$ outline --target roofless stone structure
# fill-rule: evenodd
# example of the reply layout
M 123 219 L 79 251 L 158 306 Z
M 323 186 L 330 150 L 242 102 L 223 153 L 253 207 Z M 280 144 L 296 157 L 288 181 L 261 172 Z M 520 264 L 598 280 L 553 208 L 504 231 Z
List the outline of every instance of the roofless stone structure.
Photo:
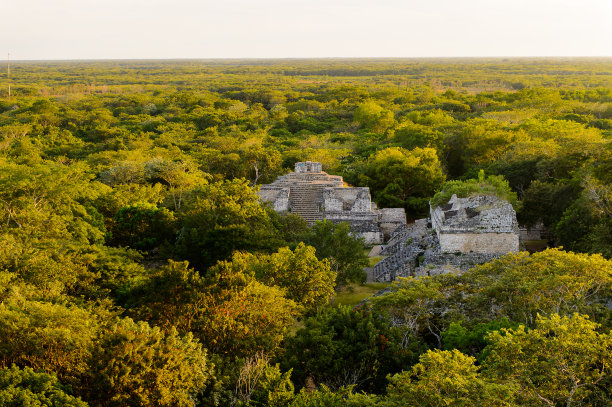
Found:
M 370 189 L 366 187 L 351 188 L 345 184 L 341 176 L 330 175 L 322 171 L 321 163 L 308 161 L 295 163 L 295 172 L 279 177 L 273 184 L 262 185 L 259 191 L 259 195 L 264 202 L 271 202 L 276 212 L 297 214 L 307 221 L 309 225 L 313 225 L 316 221 L 325 219 L 336 223 L 343 222 L 350 223 L 352 232 L 356 235 L 365 239 L 366 244 L 381 244 L 398 226 L 406 224 L 404 208 L 395 208 L 377 209 L 375 204 L 371 202 Z
M 414 224 L 397 228 L 388 242 L 379 253 L 386 257 L 374 266 L 369 276 L 370 281 L 392 281 L 400 277 L 414 276 L 418 277 L 466 270 L 476 265 L 487 262 L 511 252 L 519 252 L 519 231 L 515 212 L 511 204 L 494 196 L 484 195 L 462 198 L 453 195 L 447 204 L 430 209 L 430 218 L 417 220 Z
M 466 198 L 458 198 L 454 194 L 448 203 L 435 208 L 430 209 L 430 213 L 432 226 L 435 230 L 439 240 L 442 252 L 447 253 L 459 252 L 464 253 L 506 253 L 519 251 L 519 230 L 515 212 L 511 204 L 493 196 L 483 195 Z

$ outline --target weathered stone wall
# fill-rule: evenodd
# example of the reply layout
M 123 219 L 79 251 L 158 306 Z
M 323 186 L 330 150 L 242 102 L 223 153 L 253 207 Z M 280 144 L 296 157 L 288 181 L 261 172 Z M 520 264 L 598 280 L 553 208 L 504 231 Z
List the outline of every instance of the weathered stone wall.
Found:
M 363 232 L 355 234 L 355 236 L 362 238 L 364 238 L 364 241 L 366 245 L 374 245 L 381 244 L 383 241 L 383 237 L 381 232 L 375 231 L 377 232 Z
M 290 189 L 287 187 L 281 187 L 265 186 L 260 189 L 258 193 L 263 202 L 272 202 L 274 210 L 278 212 L 285 212 L 289 211 L 289 193 Z
M 339 211 L 362 212 L 371 212 L 371 199 L 369 191 L 369 188 L 360 188 L 326 188 L 323 192 L 323 205 L 325 211 Z
M 430 216 L 432 228 L 435 230 L 439 237 L 439 232 L 443 226 L 444 220 L 443 213 L 440 209 L 439 207 L 436 208 L 432 210 L 430 207 Z
M 406 217 L 405 212 L 403 208 L 384 208 L 380 210 L 381 212 L 381 221 L 384 222 L 391 223 L 406 224 Z
M 435 208 L 430 208 L 431 218 L 418 220 L 412 225 L 402 225 L 394 231 L 387 245 L 382 248 L 380 254 L 388 256 L 374 266 L 374 272 L 370 274 L 375 281 L 391 281 L 402 276 L 423 276 L 454 272 L 460 272 L 508 253 L 519 251 L 519 233 L 514 210 L 510 204 L 495 197 L 485 195 L 459 199 L 454 194 L 448 203 Z
M 530 228 L 526 227 L 520 229 L 520 236 L 523 241 L 527 241 L 540 240 L 544 239 L 549 236 L 547 236 L 546 230 L 542 223 L 540 223 Z
M 477 253 L 498 253 L 519 252 L 519 238 L 517 234 L 505 233 L 439 233 L 438 236 L 442 252 L 447 253 L 461 252 L 466 253 L 472 252 Z
M 324 218 L 335 223 L 346 222 L 350 223 L 352 233 L 356 236 L 363 237 L 367 245 L 380 244 L 383 242 L 383 236 L 377 222 L 377 215 L 370 213 L 333 212 L 329 212 L 325 211 Z
M 323 207 L 325 211 L 335 212 L 339 212 L 343 210 L 343 202 L 338 196 L 335 192 L 335 188 L 325 188 L 323 191 Z
M 459 254 L 440 253 L 439 250 L 431 250 L 424 253 L 423 264 L 416 267 L 413 274 L 415 277 L 430 276 L 455 272 L 460 272 L 468 270 L 476 266 L 493 260 L 500 257 L 502 254 L 469 253 Z
M 384 208 L 379 211 L 379 225 L 382 233 L 387 241 L 390 238 L 392 233 L 399 227 L 406 224 L 406 217 L 405 212 L 403 208 Z
M 373 225 L 371 228 L 378 230 L 378 222 L 377 215 L 372 213 L 363 213 L 331 212 L 325 211 L 325 219 L 327 219 L 335 222 L 339 222 L 346 221 L 367 223 Z

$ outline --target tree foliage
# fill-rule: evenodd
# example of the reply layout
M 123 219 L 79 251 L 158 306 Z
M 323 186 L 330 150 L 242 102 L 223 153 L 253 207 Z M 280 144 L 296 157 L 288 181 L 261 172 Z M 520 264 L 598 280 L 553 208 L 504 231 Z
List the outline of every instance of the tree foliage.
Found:
M 442 185 L 445 179 L 436 151 L 431 148 L 416 148 L 410 151 L 399 147 L 391 147 L 380 151 L 373 155 L 369 160 L 360 181 L 370 187 L 375 201 L 383 207 L 405 207 L 412 213 L 418 213 L 423 210 L 428 197 L 432 196 Z
M 88 407 L 88 405 L 79 398 L 71 395 L 67 387 L 60 383 L 55 375 L 42 373 L 37 373 L 31 368 L 27 367 L 20 369 L 13 365 L 11 368 L 0 369 L 0 405 L 7 407 L 36 406 Z
M 518 402 L 522 405 L 607 405 L 609 401 L 608 392 L 610 381 L 608 371 L 611 361 L 610 352 L 612 341 L 609 334 L 597 332 L 599 325 L 579 314 L 564 317 L 554 314 L 547 318 L 539 316 L 533 329 L 529 330 L 522 326 L 515 330 L 503 330 L 491 333 L 489 339 L 492 343 L 487 350 L 488 356 L 485 363 L 486 374 L 518 385 Z
M 337 308 L 327 308 L 304 321 L 305 327 L 299 330 L 294 337 L 287 340 L 287 349 L 284 359 L 285 366 L 292 368 L 295 380 L 303 385 L 309 378 L 318 385 L 323 384 L 335 390 L 345 386 L 356 386 L 361 389 L 380 390 L 384 385 L 385 375 L 408 364 L 418 350 L 418 345 L 410 348 L 401 346 L 401 337 L 388 324 L 383 316 L 362 310 L 352 310 L 346 307 L 341 306 Z
M 236 357 L 257 350 L 273 351 L 284 336 L 286 330 L 298 312 L 297 304 L 284 296 L 284 290 L 274 286 L 267 286 L 255 279 L 252 270 L 248 269 L 244 255 L 237 254 L 232 262 L 220 262 L 210 270 L 209 274 L 203 277 L 195 270 L 188 268 L 187 263 L 171 262 L 130 294 L 136 303 L 132 305 L 135 315 L 163 328 L 169 333 L 175 326 L 180 332 L 192 332 L 210 351 Z
M 430 350 L 419 357 L 419 363 L 413 366 L 411 370 L 397 374 L 389 379 L 390 383 L 387 392 L 387 401 L 384 405 L 393 406 L 401 406 L 411 403 L 421 406 L 514 406 L 513 394 L 515 390 L 513 386 L 499 383 L 487 378 L 480 373 L 473 357 L 467 356 L 456 350 L 448 351 Z
M 11 101 L 0 88 L 0 368 L 2 403 L 84 405 L 76 396 L 95 405 L 218 405 L 373 406 L 443 403 L 457 405 L 608 405 L 610 384 L 606 369 L 610 318 L 611 176 L 612 86 L 609 59 L 568 59 L 177 61 L 91 61 L 15 63 Z M 298 216 L 278 214 L 258 200 L 256 187 L 292 170 L 295 161 L 320 161 L 326 171 L 357 187 L 370 187 L 373 201 L 382 207 L 404 207 L 410 217 L 422 216 L 434 195 L 492 193 L 512 201 L 522 226 L 543 225 L 549 245 L 558 248 L 535 254 L 515 253 L 460 274 L 401 280 L 354 310 L 331 307 L 333 288 L 361 281 L 365 264 L 362 245 L 345 226 L 323 222 L 311 228 Z
M 335 224 L 325 220 L 321 222 L 318 222 L 308 230 L 309 231 L 298 238 L 316 249 L 316 254 L 319 259 L 327 259 L 330 263 L 331 268 L 337 275 L 336 282 L 338 287 L 342 287 L 351 282 L 361 283 L 365 281 L 365 274 L 362 269 L 370 264 L 363 250 L 363 240 L 355 237 L 351 235 L 350 226 L 348 223 Z
M 88 371 L 88 361 L 98 330 L 99 322 L 96 317 L 86 310 L 77 307 L 19 298 L 12 298 L 0 304 L 0 337 L 7 338 L 0 343 L 0 363 L 2 367 L 8 367 L 14 364 L 18 366 L 26 366 L 44 372 L 57 374 L 63 382 L 73 384 L 79 381 L 82 375 Z
M 512 191 L 507 181 L 502 176 L 490 175 L 485 177 L 484 171 L 480 170 L 478 179 L 471 179 L 464 181 L 449 181 L 445 183 L 440 192 L 436 193 L 431 200 L 431 205 L 434 207 L 448 202 L 453 195 L 457 195 L 458 198 L 465 198 L 477 195 L 492 195 L 511 203 L 515 209 L 519 209 L 519 206 L 516 192 Z
M 130 319 L 123 319 L 114 324 L 110 329 L 101 336 L 100 343 L 92 355 L 90 376 L 92 380 L 88 399 L 99 404 L 112 406 L 135 405 L 166 406 L 194 406 L 194 396 L 204 388 L 211 374 L 211 366 L 201 345 L 189 334 L 180 337 L 174 328 L 168 334 L 155 327 L 151 327 L 145 322 L 135 322 Z

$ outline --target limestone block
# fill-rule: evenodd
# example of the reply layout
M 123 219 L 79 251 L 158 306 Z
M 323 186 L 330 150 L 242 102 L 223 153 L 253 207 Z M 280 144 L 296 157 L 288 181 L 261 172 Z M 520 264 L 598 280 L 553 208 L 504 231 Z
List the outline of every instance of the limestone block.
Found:
M 404 208 L 384 208 L 380 210 L 381 216 L 381 222 L 389 223 L 406 224 L 406 217 Z
M 457 252 L 466 253 L 472 252 L 477 253 L 506 253 L 519 251 L 519 238 L 517 234 L 507 233 L 439 233 L 439 239 L 442 252 L 447 253 L 453 253 Z
M 354 234 L 359 237 L 364 239 L 366 245 L 376 245 L 381 244 L 383 240 L 381 232 L 373 231 L 369 232 L 365 232 L 357 233 Z
M 325 188 L 322 193 L 323 197 L 323 207 L 324 211 L 335 212 L 339 212 L 343 210 L 343 202 L 336 193 L 336 188 Z
M 351 188 L 356 190 L 357 195 L 354 203 L 351 209 L 352 212 L 370 212 L 371 204 L 371 198 L 369 188 Z
M 393 232 L 399 227 L 406 224 L 406 217 L 405 212 L 403 208 L 384 208 L 378 211 L 379 215 L 379 224 L 381 231 L 385 237 L 385 240 L 388 240 Z
M 275 211 L 280 212 L 285 212 L 289 210 L 289 187 L 262 186 L 258 193 L 259 196 L 263 202 L 271 202 Z

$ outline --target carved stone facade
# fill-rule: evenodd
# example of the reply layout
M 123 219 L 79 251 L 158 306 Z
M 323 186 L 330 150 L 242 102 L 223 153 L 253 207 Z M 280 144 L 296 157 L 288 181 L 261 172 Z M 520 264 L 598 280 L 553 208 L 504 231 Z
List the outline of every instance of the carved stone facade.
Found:
M 387 256 L 374 266 L 369 275 L 371 281 L 392 281 L 400 277 L 433 275 L 466 270 L 476 265 L 490 261 L 505 254 L 519 251 L 519 232 L 515 212 L 509 203 L 492 196 L 479 196 L 462 199 L 453 196 L 447 204 L 430 209 L 431 218 L 417 220 L 414 224 L 396 229 L 388 243 L 381 250 L 380 255 Z
M 372 203 L 369 188 L 365 187 L 354 188 L 348 187 L 340 176 L 330 175 L 322 171 L 321 163 L 308 161 L 295 163 L 295 172 L 279 177 L 273 184 L 262 185 L 259 191 L 259 195 L 264 202 L 270 202 L 277 212 L 298 214 L 311 225 L 317 221 L 325 219 L 336 223 L 344 222 L 350 223 L 352 232 L 356 235 L 365 239 L 366 244 L 379 244 L 386 240 L 397 227 L 406 224 L 404 208 L 388 208 L 380 210 Z

